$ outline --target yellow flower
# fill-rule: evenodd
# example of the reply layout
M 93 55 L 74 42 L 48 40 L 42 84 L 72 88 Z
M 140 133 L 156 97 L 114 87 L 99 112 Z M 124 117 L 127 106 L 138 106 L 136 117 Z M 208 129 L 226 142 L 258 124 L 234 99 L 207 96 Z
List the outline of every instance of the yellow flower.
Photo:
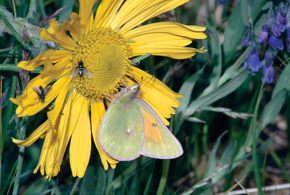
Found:
M 102 0 L 94 17 L 92 10 L 97 0 L 80 0 L 80 7 L 79 14 L 71 12 L 70 21 L 64 22 L 61 28 L 56 20 L 51 20 L 49 28 L 40 30 L 40 36 L 46 41 L 52 41 L 58 44 L 58 50 L 48 50 L 38 56 L 34 59 L 29 61 L 21 61 L 17 66 L 32 72 L 36 67 L 44 65 L 39 75 L 30 81 L 21 95 L 10 100 L 18 105 L 16 112 L 18 116 L 34 115 L 54 101 L 54 108 L 47 113 L 48 120 L 39 127 L 25 140 L 12 140 L 19 146 L 29 146 L 40 138 L 45 138 L 39 162 L 33 173 L 40 171 L 42 175 L 46 174 L 50 178 L 58 174 L 67 145 L 70 140 L 70 164 L 73 176 L 83 177 L 89 162 L 91 150 L 91 133 L 100 156 L 104 169 L 108 170 L 108 162 L 113 169 L 118 162 L 107 155 L 101 147 L 98 140 L 98 132 L 101 120 L 105 112 L 104 98 L 112 96 L 118 92 L 117 87 L 122 86 L 122 81 L 126 80 L 132 85 L 132 80 L 125 78 L 132 78 L 138 83 L 148 83 L 141 91 L 140 95 L 159 115 L 166 125 L 170 123 L 164 118 L 170 118 L 176 111 L 171 107 L 178 107 L 180 103 L 175 99 L 183 96 L 174 92 L 160 81 L 149 74 L 129 64 L 131 58 L 150 53 L 151 55 L 164 56 L 176 59 L 183 59 L 192 57 L 198 52 L 205 52 L 205 50 L 186 47 L 195 39 L 203 39 L 207 36 L 203 33 L 206 27 L 192 26 L 171 22 L 160 22 L 138 26 L 147 20 L 183 4 L 190 0 L 126 0 Z M 53 85 L 46 95 L 44 101 L 40 101 L 39 96 L 33 88 L 42 86 L 44 88 L 50 84 Z M 86 70 L 89 74 L 71 76 L 78 69 L 81 63 L 85 67 L 82 73 Z

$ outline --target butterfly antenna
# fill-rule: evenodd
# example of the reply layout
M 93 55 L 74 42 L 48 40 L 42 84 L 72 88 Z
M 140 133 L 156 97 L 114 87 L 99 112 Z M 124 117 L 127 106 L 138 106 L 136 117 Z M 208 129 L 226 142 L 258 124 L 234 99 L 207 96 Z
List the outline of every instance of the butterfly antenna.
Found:
M 140 86 L 141 86 L 140 89 L 140 90 L 146 86 L 148 83 L 149 85 L 149 83 L 155 76 L 153 74 L 152 76 L 149 80 L 149 81 L 146 82 L 143 86 L 142 85 L 143 79 L 143 77 L 141 77 L 141 82 Z
M 127 78 L 123 79 L 121 78 L 119 74 L 119 76 L 120 80 L 126 88 L 129 88 L 129 85 L 126 79 Z

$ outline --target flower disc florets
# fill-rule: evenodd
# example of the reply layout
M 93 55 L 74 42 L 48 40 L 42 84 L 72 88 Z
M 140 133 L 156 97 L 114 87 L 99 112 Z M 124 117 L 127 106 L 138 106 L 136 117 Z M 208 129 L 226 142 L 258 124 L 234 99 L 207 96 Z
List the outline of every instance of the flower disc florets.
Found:
M 120 80 L 125 76 L 128 66 L 130 62 L 129 58 L 131 57 L 132 53 L 131 49 L 129 45 L 122 35 L 116 32 L 109 28 L 102 28 L 98 29 L 94 29 L 83 36 L 83 38 L 78 42 L 78 46 L 75 50 L 73 54 L 72 64 L 72 70 L 78 67 L 79 62 L 82 61 L 84 66 L 91 76 L 91 79 L 84 75 L 82 76 L 77 75 L 73 77 L 74 87 L 83 95 L 90 98 L 104 97 L 104 96 L 116 93 L 117 91 L 116 87 L 119 86 Z

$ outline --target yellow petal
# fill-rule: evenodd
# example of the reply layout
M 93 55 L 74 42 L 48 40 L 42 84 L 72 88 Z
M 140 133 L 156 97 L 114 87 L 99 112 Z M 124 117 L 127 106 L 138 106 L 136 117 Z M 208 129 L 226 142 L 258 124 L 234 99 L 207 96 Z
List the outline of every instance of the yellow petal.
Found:
M 71 56 L 73 54 L 69 51 L 63 50 L 52 50 L 50 49 L 38 55 L 35 59 L 28 61 L 22 61 L 17 64 L 17 66 L 21 68 L 29 71 L 33 71 L 36 67 L 43 65 L 49 58 L 52 63 L 56 63 L 61 60 L 65 57 Z
M 56 121 L 59 117 L 59 115 L 61 111 L 63 108 L 64 102 L 67 96 L 68 91 L 71 87 L 70 83 L 64 83 L 64 84 L 59 86 L 60 92 L 60 93 L 57 98 L 55 102 L 55 104 L 54 108 L 50 111 L 47 112 L 47 115 L 52 127 L 54 127 L 55 129 Z
M 42 78 L 45 77 L 52 75 L 57 75 L 64 74 L 64 73 L 69 71 L 68 69 L 71 65 L 71 56 L 67 57 L 65 57 L 57 63 L 55 64 L 51 64 L 53 63 L 49 60 L 45 63 L 44 67 L 40 72 Z
M 79 0 L 79 5 L 80 9 L 79 10 L 79 15 L 81 19 L 81 25 L 83 33 L 89 32 L 88 31 L 90 28 L 91 30 L 93 19 L 93 13 L 92 9 L 95 4 L 98 0 Z
M 52 41 L 58 43 L 60 46 L 69 50 L 74 50 L 77 45 L 66 33 L 59 25 L 57 21 L 53 19 L 49 23 L 50 25 L 46 31 L 44 28 L 41 28 L 39 32 L 40 34 L 40 35 L 44 41 Z
M 107 1 L 102 1 L 99 8 L 98 8 L 95 21 L 94 26 L 95 27 L 97 28 L 102 26 L 103 27 L 109 27 L 113 19 L 118 11 L 120 7 L 123 3 L 123 0 L 111 0 Z M 101 8 L 102 5 L 102 10 Z
M 46 174 L 51 175 L 51 168 L 46 170 L 48 171 L 46 172 L 45 169 L 47 167 L 52 167 L 54 160 L 55 159 L 51 157 L 51 151 L 55 150 L 56 146 L 57 146 L 56 141 L 56 134 L 50 129 L 46 135 L 45 139 L 40 156 L 39 162 L 33 172 L 34 173 L 36 173 L 40 167 L 40 171 L 42 175 Z M 50 154 L 49 152 L 50 150 Z
M 164 33 L 154 33 L 150 34 L 146 34 L 135 37 L 130 39 L 130 40 L 135 41 L 129 44 L 133 47 L 132 48 L 139 46 L 150 44 L 164 45 L 175 46 L 185 46 L 191 44 L 192 42 L 190 39 L 182 37 Z
M 129 72 L 128 76 L 133 75 L 134 79 L 135 80 L 139 83 L 144 84 L 142 85 L 141 86 L 140 97 L 146 101 L 156 112 L 167 126 L 169 123 L 164 120 L 164 117 L 169 118 L 171 117 L 171 114 L 175 114 L 175 110 L 171 107 L 178 107 L 180 104 L 178 100 L 175 98 L 181 98 L 184 96 L 183 95 L 176 93 L 159 80 L 146 72 L 132 66 L 128 66 L 128 72 Z
M 25 115 L 31 116 L 37 113 L 44 108 L 59 95 L 59 94 L 65 85 L 66 86 L 70 83 L 71 79 L 69 76 L 65 76 L 61 78 L 53 84 L 51 88 L 47 93 L 45 97 L 44 103 L 40 101 L 39 96 L 34 90 L 32 86 L 40 87 L 39 86 L 45 87 L 47 86 L 42 83 L 46 83 L 50 80 L 47 81 L 46 77 L 42 80 L 40 75 L 29 82 L 23 93 L 20 97 L 23 97 L 22 102 L 21 100 L 20 104 L 16 110 L 16 114 L 19 116 L 27 116 Z
M 71 141 L 70 146 L 70 164 L 72 172 L 73 177 L 79 176 L 77 177 L 83 177 L 87 168 L 89 162 L 91 150 L 91 128 L 89 114 L 89 109 L 88 111 L 90 99 L 86 98 L 87 97 L 80 96 L 79 99 L 81 106 L 80 114 L 74 129 L 73 132 Z
M 166 12 L 175 8 L 190 0 L 152 0 L 134 1 L 137 3 L 133 3 L 132 0 L 130 1 L 126 1 L 125 3 L 120 10 L 117 16 L 114 18 L 113 29 L 118 30 L 120 29 L 119 33 L 123 34 L 135 27 L 152 18 L 162 13 Z
M 69 21 L 67 21 L 63 22 L 63 28 L 65 31 L 69 31 L 71 35 L 74 39 L 78 41 L 78 39 L 79 41 L 82 35 L 81 31 L 81 27 L 80 23 L 81 19 L 78 14 L 77 14 L 73 12 L 70 15 L 71 20 Z
M 50 127 L 50 125 L 48 121 L 48 120 L 46 121 L 34 131 L 33 132 L 27 139 L 23 140 L 18 140 L 14 138 L 12 138 L 12 141 L 19 146 L 23 146 L 27 147 L 31 145 L 37 140 L 44 134 L 47 132 Z
M 165 45 L 160 45 L 157 43 L 153 43 L 155 44 L 150 44 L 135 46 L 132 47 L 133 52 L 132 53 L 132 57 L 143 55 L 149 53 L 153 55 L 160 56 L 164 56 L 169 57 L 175 59 L 184 59 L 192 57 L 198 53 L 204 53 L 208 50 L 203 50 L 203 48 L 199 49 L 191 48 L 187 47 L 177 46 L 169 45 L 171 46 Z
M 79 119 L 79 116 L 81 108 L 80 102 L 78 98 L 80 94 L 75 90 L 74 89 L 69 97 L 67 102 L 61 114 L 59 125 L 57 131 L 57 139 L 58 147 L 57 154 L 55 159 L 55 163 L 52 169 L 59 170 L 62 162 L 65 151 L 74 129 L 78 119 Z
M 108 17 L 109 15 L 109 19 L 116 14 L 116 13 L 118 9 L 121 5 L 123 2 L 123 0 L 104 0 L 106 1 L 101 1 L 101 2 L 98 8 L 95 19 L 94 28 L 104 27 L 108 26 L 106 25 L 106 21 L 108 21 Z
M 142 26 L 134 29 L 124 34 L 124 38 L 129 39 L 143 35 L 150 34 L 154 35 L 156 33 L 161 33 L 179 36 L 182 37 L 192 39 L 190 40 L 197 39 L 205 39 L 207 36 L 202 32 L 206 30 L 206 27 L 197 26 L 189 25 L 184 25 L 179 23 L 171 22 L 159 22 L 157 23 L 153 23 Z
M 103 100 L 101 99 L 96 100 L 98 101 L 94 100 L 91 104 L 91 113 L 92 131 L 93 139 L 98 151 L 103 165 L 105 170 L 109 169 L 108 168 L 108 163 L 110 164 L 112 168 L 115 168 L 118 161 L 115 161 L 117 160 L 111 158 L 102 148 L 99 142 L 99 137 L 98 139 L 99 134 L 99 130 L 101 121 L 106 111 L 104 105 Z

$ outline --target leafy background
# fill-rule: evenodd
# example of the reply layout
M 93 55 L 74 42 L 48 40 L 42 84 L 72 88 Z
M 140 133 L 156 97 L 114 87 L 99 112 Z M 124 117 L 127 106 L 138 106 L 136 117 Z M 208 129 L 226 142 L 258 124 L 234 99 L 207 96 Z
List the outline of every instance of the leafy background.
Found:
M 15 193 L 30 194 L 148 194 L 210 194 L 250 188 L 256 188 L 260 194 L 266 193 L 262 187 L 290 183 L 289 129 L 290 113 L 289 81 L 290 69 L 287 49 L 276 51 L 277 55 L 274 61 L 275 77 L 272 84 L 265 84 L 261 82 L 262 73 L 253 73 L 242 67 L 249 54 L 249 48 L 240 46 L 242 38 L 249 26 L 248 19 L 252 19 L 254 26 L 253 32 L 257 39 L 271 2 L 264 0 L 227 0 L 224 4 L 211 0 L 195 0 L 187 3 L 171 12 L 148 21 L 175 20 L 184 24 L 207 25 L 207 39 L 193 42 L 192 46 L 199 48 L 203 46 L 209 51 L 204 54 L 198 54 L 193 58 L 180 61 L 161 57 L 150 57 L 140 62 L 137 67 L 150 72 L 176 91 L 186 96 L 179 101 L 183 104 L 176 110 L 176 114 L 171 120 L 170 128 L 182 144 L 185 153 L 175 160 L 159 160 L 141 157 L 134 161 L 118 163 L 116 170 L 104 171 L 95 148 L 93 147 L 90 163 L 84 178 L 73 178 L 70 171 L 68 154 L 64 158 L 61 171 L 58 176 L 49 181 L 38 173 L 31 173 L 38 162 L 43 140 L 41 140 L 27 148 L 19 148 L 11 142 L 11 137 L 25 138 L 46 119 L 45 111 L 31 117 L 16 118 L 15 111 L 16 107 L 9 101 L 9 97 L 15 97 L 16 90 L 21 90 L 29 78 L 35 77 L 39 69 L 29 75 L 15 66 L 19 61 L 34 56 L 28 49 L 34 46 L 32 39 L 27 43 L 13 35 L 5 33 L 5 14 L 1 13 L 0 24 L 0 36 L 1 106 L 0 143 L 1 149 L 1 194 Z M 30 24 L 37 26 L 45 17 L 53 15 L 60 22 L 67 20 L 72 10 L 78 12 L 78 2 L 71 0 L 39 0 L 29 20 Z M 27 17 L 29 8 L 35 1 L 22 0 L 12 1 L 0 0 L 0 5 L 5 6 L 8 11 L 21 18 Z M 264 62 L 263 49 L 266 45 L 261 45 L 260 59 Z M 67 6 L 59 13 L 54 13 L 63 6 Z M 275 1 L 273 5 L 277 7 L 281 1 Z M 41 26 L 48 27 L 47 19 Z M 282 35 L 285 41 L 286 35 Z

